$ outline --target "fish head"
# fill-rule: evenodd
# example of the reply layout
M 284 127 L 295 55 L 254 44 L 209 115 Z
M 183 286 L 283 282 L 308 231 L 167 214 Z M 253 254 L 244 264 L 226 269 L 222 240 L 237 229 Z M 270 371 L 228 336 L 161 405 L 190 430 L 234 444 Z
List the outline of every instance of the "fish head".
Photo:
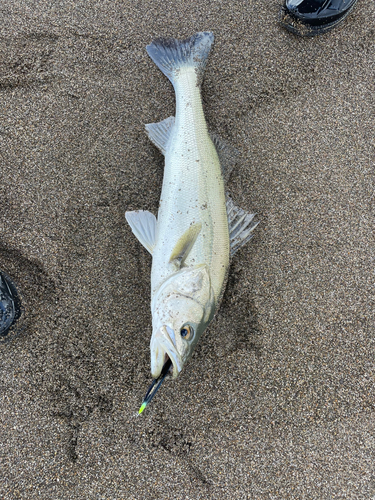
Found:
M 167 279 L 156 294 L 152 302 L 152 313 L 153 331 L 150 344 L 151 354 L 151 370 L 153 378 L 158 378 L 165 362 L 170 357 L 173 367 L 172 375 L 175 379 L 191 355 L 200 337 L 213 317 L 214 311 L 214 295 L 207 265 L 192 267 L 185 267 Z

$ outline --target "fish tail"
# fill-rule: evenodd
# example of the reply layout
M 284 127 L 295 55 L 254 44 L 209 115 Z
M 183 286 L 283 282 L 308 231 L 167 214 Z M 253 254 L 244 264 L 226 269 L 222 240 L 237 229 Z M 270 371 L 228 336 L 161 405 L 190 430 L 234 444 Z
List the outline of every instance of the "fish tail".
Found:
M 171 38 L 161 38 L 153 40 L 151 44 L 146 47 L 148 54 L 159 68 L 169 79 L 173 83 L 183 67 L 191 67 L 195 68 L 199 85 L 203 79 L 203 76 L 209 52 L 212 44 L 214 40 L 214 36 L 212 32 L 199 32 L 191 37 L 181 41 Z

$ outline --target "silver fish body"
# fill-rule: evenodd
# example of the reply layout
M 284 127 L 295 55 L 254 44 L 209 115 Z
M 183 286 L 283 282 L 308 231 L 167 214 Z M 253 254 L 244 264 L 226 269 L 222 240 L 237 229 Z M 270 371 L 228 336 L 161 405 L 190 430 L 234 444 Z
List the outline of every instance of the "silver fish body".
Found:
M 165 156 L 165 165 L 163 185 L 158 216 L 158 238 L 153 255 L 152 274 L 152 294 L 154 295 L 164 280 L 176 269 L 170 262 L 170 257 L 179 239 L 192 225 L 201 224 L 201 229 L 193 247 L 184 262 L 187 267 L 207 264 L 216 298 L 220 295 L 224 277 L 229 263 L 229 236 L 224 183 L 218 155 L 209 135 L 203 111 L 199 88 L 194 68 L 182 68 L 175 81 L 176 101 L 176 119 L 168 143 Z
M 150 346 L 151 350 L 151 371 L 154 378 L 158 377 L 167 358 L 173 362 L 173 375 L 175 379 L 191 355 L 197 342 L 212 319 L 219 305 L 225 285 L 229 266 L 230 255 L 249 239 L 256 224 L 252 223 L 253 215 L 240 210 L 226 197 L 222 166 L 215 146 L 209 134 L 202 107 L 200 87 L 208 54 L 213 40 L 212 33 L 199 33 L 184 41 L 169 39 L 157 39 L 147 48 L 149 55 L 173 84 L 176 96 L 176 115 L 156 124 L 146 125 L 146 130 L 151 140 L 165 154 L 165 165 L 162 191 L 157 219 L 147 211 L 127 212 L 126 217 L 134 233 L 152 255 L 151 288 L 151 306 L 153 329 Z

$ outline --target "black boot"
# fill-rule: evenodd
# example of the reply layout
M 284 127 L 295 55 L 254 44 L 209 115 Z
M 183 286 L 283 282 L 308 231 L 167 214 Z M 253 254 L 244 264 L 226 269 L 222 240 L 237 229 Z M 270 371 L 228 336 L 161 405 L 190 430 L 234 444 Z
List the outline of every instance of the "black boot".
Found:
M 13 282 L 9 276 L 0 270 L 0 342 L 6 339 L 9 334 L 11 329 L 20 317 L 21 315 L 22 309 L 19 295 Z
M 353 8 L 357 0 L 286 0 L 285 6 L 282 9 L 280 15 L 280 22 L 283 27 L 297 35 L 310 37 L 327 32 L 343 21 Z

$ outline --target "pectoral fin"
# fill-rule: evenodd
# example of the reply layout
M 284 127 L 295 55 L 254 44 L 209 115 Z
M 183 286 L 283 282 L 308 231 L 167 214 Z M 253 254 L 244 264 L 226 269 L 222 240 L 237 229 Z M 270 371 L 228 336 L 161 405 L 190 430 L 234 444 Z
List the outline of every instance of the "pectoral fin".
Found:
M 252 237 L 252 232 L 259 223 L 253 221 L 255 214 L 251 214 L 236 206 L 231 199 L 228 195 L 226 204 L 228 219 L 230 243 L 230 252 L 232 257 L 237 251 L 237 250 L 247 243 Z
M 152 255 L 156 242 L 156 218 L 153 214 L 148 211 L 138 210 L 140 211 L 130 211 L 125 213 L 125 217 L 131 228 L 134 234 L 140 242 L 150 253 Z
M 169 262 L 177 264 L 180 267 L 182 267 L 188 255 L 193 247 L 196 240 L 200 232 L 202 227 L 202 223 L 197 223 L 191 225 L 179 239 L 176 244 L 172 252 Z
M 153 144 L 165 155 L 167 145 L 175 120 L 175 116 L 171 116 L 160 122 L 147 124 L 145 126 L 147 135 Z

